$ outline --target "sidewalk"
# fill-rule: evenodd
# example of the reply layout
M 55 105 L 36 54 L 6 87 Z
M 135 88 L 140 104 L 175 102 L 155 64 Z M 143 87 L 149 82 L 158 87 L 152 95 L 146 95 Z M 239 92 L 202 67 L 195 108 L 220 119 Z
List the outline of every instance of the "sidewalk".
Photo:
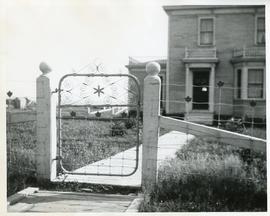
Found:
M 117 176 L 105 176 L 83 175 L 70 175 L 58 177 L 55 181 L 75 182 L 97 184 L 112 185 L 134 187 L 141 187 L 141 178 L 142 156 L 142 147 L 140 144 L 139 151 L 139 158 L 138 169 L 133 175 L 125 177 Z M 175 157 L 175 152 L 183 146 L 189 139 L 194 137 L 191 135 L 187 135 L 184 133 L 175 131 L 171 131 L 171 132 L 159 137 L 158 148 L 158 165 L 167 158 L 171 158 Z M 111 164 L 112 173 L 120 173 L 120 166 L 113 167 L 114 163 L 119 163 L 117 159 L 121 159 L 125 154 L 125 157 L 133 158 L 134 160 L 124 160 L 125 169 L 123 173 L 131 173 L 131 167 L 135 166 L 135 147 L 122 152 L 117 154 L 111 157 L 111 159 L 105 159 L 75 170 L 74 172 L 96 172 L 97 166 L 98 164 L 107 165 Z M 109 168 L 100 166 L 99 171 L 105 171 Z
M 139 198 L 135 195 L 125 195 L 103 194 L 88 193 L 70 192 L 44 191 L 35 191 L 34 193 L 26 195 L 13 205 L 9 205 L 7 209 L 8 212 L 44 212 L 48 213 L 53 212 L 125 212 L 136 198 Z

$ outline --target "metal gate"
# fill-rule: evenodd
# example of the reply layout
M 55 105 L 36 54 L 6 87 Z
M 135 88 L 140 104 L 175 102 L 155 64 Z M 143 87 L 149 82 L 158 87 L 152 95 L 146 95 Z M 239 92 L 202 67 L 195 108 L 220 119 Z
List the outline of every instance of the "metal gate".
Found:
M 121 176 L 129 176 L 135 173 L 138 167 L 140 136 L 141 127 L 140 112 L 140 87 L 137 78 L 131 75 L 125 74 L 68 74 L 62 77 L 59 82 L 58 91 L 57 124 L 58 166 L 58 172 L 63 174 L 88 175 Z

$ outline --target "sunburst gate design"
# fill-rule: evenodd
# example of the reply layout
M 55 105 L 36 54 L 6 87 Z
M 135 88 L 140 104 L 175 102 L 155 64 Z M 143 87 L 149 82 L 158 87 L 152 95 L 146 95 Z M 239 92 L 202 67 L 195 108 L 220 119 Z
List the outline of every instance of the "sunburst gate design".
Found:
M 104 88 L 100 88 L 100 85 L 98 85 L 98 88 L 92 88 L 95 90 L 94 94 L 98 94 L 98 97 L 100 97 L 100 94 L 104 94 L 103 89 L 104 91 Z
M 128 103 L 137 104 L 137 89 L 135 84 L 133 80 L 125 76 L 106 76 L 102 75 L 105 69 L 103 64 L 98 61 L 93 64 L 89 64 L 85 66 L 78 70 L 72 75 L 65 77 L 62 81 L 60 95 L 61 93 L 61 104 L 68 105 L 106 105 L 110 104 L 111 105 L 126 104 Z

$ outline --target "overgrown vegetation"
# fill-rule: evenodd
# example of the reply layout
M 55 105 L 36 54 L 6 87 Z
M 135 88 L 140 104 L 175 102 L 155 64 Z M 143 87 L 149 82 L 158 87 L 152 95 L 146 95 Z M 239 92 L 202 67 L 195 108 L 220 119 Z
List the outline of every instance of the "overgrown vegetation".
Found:
M 219 144 L 214 141 L 203 139 L 194 139 L 177 152 L 176 158 L 165 162 L 159 169 L 158 178 L 158 182 L 149 195 L 145 195 L 144 199 L 140 206 L 140 212 L 193 212 L 204 211 L 208 212 L 217 211 L 266 211 L 267 206 L 266 173 L 266 158 L 265 154 L 259 154 L 245 149 L 240 149 L 224 144 Z
M 7 195 L 9 196 L 20 190 L 21 190 L 30 185 L 35 181 L 35 159 L 36 137 L 36 124 L 35 120 L 30 122 L 11 124 L 7 124 Z

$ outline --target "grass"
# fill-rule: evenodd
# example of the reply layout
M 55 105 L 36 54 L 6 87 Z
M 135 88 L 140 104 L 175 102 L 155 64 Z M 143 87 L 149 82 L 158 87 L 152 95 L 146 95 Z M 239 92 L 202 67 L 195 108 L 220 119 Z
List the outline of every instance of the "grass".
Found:
M 36 124 L 35 120 L 30 122 L 11 124 L 7 124 L 7 197 L 26 187 L 31 185 L 34 177 L 36 168 L 35 165 L 35 159 L 36 137 Z
M 73 170 L 92 163 L 109 157 L 135 146 L 137 142 L 137 138 L 135 128 L 126 129 L 122 122 L 119 127 L 114 127 L 115 123 L 111 121 L 96 121 L 74 120 L 62 120 L 62 147 L 63 165 L 65 169 L 69 170 Z M 118 131 L 123 132 L 123 134 L 117 134 Z M 116 134 L 112 135 L 113 129 Z
M 123 124 L 113 129 L 114 122 L 76 120 L 62 120 L 62 147 L 63 165 L 66 170 L 73 170 L 99 160 L 103 159 L 130 148 L 136 145 L 136 135 L 134 125 L 129 123 L 128 129 Z M 7 197 L 29 186 L 33 186 L 37 184 L 36 177 L 35 157 L 36 139 L 36 122 L 30 122 L 11 124 L 7 124 Z M 81 187 L 80 184 L 59 183 L 54 185 L 54 188 L 61 188 L 67 190 Z M 124 131 L 124 135 L 116 135 L 112 136 L 112 130 L 119 130 Z M 91 190 L 100 191 L 101 186 L 94 186 L 95 190 L 91 186 Z M 105 187 L 105 191 L 115 190 L 113 189 L 108 190 L 108 187 Z M 45 185 L 49 188 L 49 184 Z
M 246 128 L 245 132 L 244 130 L 243 133 L 243 134 L 252 136 L 263 139 L 266 139 L 266 135 L 267 133 L 266 128 L 254 128 L 252 131 L 252 128 Z
M 157 184 L 149 194 L 145 194 L 144 199 L 139 208 L 139 212 L 196 212 L 203 211 L 208 212 L 221 211 L 266 211 L 267 207 L 266 176 L 266 158 L 265 154 L 259 154 L 246 150 L 240 149 L 224 144 L 221 145 L 206 139 L 194 139 L 177 152 L 176 158 L 166 161 L 159 169 Z

